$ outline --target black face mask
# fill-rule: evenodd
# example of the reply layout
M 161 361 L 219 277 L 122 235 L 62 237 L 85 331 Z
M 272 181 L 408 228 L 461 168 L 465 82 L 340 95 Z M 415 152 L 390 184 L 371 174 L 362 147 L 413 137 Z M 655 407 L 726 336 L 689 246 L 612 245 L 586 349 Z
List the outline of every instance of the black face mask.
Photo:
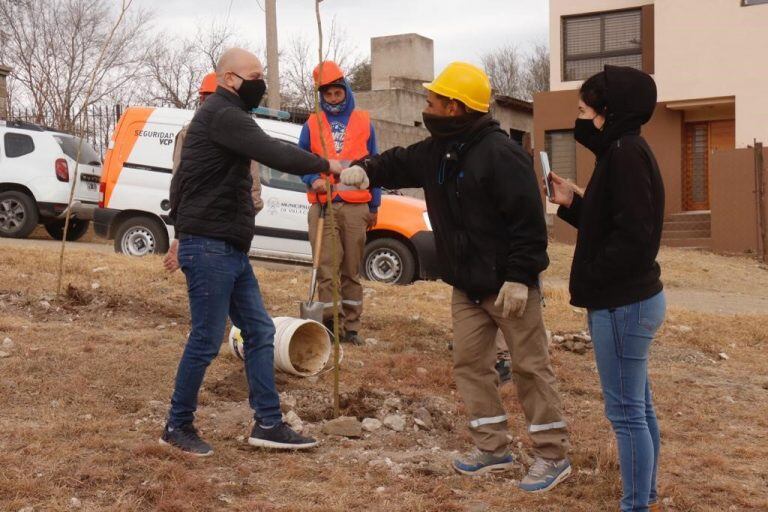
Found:
M 232 73 L 243 81 L 240 87 L 237 91 L 238 96 L 243 100 L 247 109 L 250 110 L 254 109 L 258 107 L 266 91 L 266 84 L 263 79 L 247 80 L 235 73 Z
M 455 138 L 467 131 L 482 116 L 474 113 L 457 116 L 439 116 L 432 114 L 424 113 L 422 114 L 425 127 L 434 138 Z
M 601 152 L 603 140 L 603 132 L 595 127 L 593 119 L 583 119 L 577 118 L 574 127 L 574 137 L 576 141 L 597 155 Z

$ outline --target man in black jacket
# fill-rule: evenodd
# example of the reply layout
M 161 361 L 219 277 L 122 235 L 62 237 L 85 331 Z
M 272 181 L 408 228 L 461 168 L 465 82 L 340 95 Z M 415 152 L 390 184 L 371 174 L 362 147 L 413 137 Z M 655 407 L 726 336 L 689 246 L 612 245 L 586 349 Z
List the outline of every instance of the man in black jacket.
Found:
M 263 68 L 257 57 L 242 49 L 232 49 L 223 54 L 216 69 L 218 87 L 196 112 L 190 124 L 183 145 L 179 167 L 172 180 L 170 197 L 171 207 L 170 215 L 178 238 L 178 264 L 187 278 L 192 328 L 178 368 L 168 421 L 160 441 L 197 456 L 212 455 L 211 446 L 201 439 L 193 425 L 199 390 L 207 367 L 218 353 L 228 314 L 241 330 L 244 342 L 246 372 L 255 422 L 249 440 L 250 445 L 280 449 L 300 449 L 316 446 L 316 440 L 299 435 L 283 423 L 278 394 L 275 387 L 273 361 L 274 324 L 265 309 L 253 270 L 248 259 L 248 252 L 254 233 L 255 210 L 251 194 L 252 184 L 249 163 L 254 160 L 279 170 L 297 175 L 332 171 L 339 168 L 338 162 L 331 162 L 267 135 L 247 112 L 258 106 L 266 89 L 263 78 Z
M 424 84 L 428 91 L 424 122 L 432 137 L 406 148 L 399 147 L 360 161 L 340 175 L 345 185 L 396 188 L 423 188 L 442 268 L 441 277 L 453 287 L 452 312 L 454 335 L 454 370 L 457 386 L 470 416 L 470 430 L 478 451 L 452 463 L 455 470 L 466 475 L 509 469 L 515 462 L 508 449 L 507 418 L 500 399 L 495 365 L 497 328 L 502 330 L 512 355 L 512 370 L 537 458 L 519 487 L 528 491 L 547 491 L 569 475 L 568 438 L 548 354 L 547 341 L 542 316 L 538 275 L 548 266 L 546 229 L 541 198 L 529 155 L 500 129 L 488 112 L 491 92 L 487 76 L 481 69 L 466 63 L 451 63 L 431 84 Z

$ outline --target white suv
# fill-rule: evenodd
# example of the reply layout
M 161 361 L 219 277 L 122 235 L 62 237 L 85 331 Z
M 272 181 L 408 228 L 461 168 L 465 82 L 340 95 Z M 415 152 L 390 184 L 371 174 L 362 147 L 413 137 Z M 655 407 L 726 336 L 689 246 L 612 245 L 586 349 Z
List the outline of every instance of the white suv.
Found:
M 34 124 L 18 121 L 0 121 L 0 237 L 26 238 L 40 222 L 52 237 L 61 240 L 71 186 L 71 175 L 74 171 L 80 139 L 69 134 L 46 129 Z M 77 240 L 86 233 L 99 199 L 98 187 L 101 174 L 101 158 L 91 145 L 83 141 L 78 170 L 79 175 L 75 190 L 72 214 L 67 240 Z

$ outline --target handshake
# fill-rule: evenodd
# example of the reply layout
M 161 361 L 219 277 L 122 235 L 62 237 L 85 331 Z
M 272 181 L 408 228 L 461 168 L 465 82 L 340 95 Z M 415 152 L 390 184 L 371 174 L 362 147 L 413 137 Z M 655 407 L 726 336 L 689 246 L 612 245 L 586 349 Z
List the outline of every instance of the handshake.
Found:
M 355 166 L 344 168 L 339 160 L 329 160 L 330 164 L 329 171 L 334 174 L 339 175 L 339 179 L 340 183 L 346 186 L 355 187 L 362 190 L 369 188 L 369 179 L 364 169 L 359 166 Z

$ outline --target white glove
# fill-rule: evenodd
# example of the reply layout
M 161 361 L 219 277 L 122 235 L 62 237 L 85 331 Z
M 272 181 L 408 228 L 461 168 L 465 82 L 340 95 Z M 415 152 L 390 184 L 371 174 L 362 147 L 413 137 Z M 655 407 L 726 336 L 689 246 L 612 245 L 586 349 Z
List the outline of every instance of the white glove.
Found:
M 502 316 L 506 318 L 510 318 L 510 314 L 514 314 L 518 318 L 522 317 L 525 311 L 529 292 L 528 286 L 515 282 L 505 282 L 501 287 L 494 305 L 502 308 Z
M 365 170 L 359 166 L 352 166 L 342 171 L 340 175 L 340 180 L 343 185 L 356 187 L 362 190 L 368 188 L 370 183 Z

